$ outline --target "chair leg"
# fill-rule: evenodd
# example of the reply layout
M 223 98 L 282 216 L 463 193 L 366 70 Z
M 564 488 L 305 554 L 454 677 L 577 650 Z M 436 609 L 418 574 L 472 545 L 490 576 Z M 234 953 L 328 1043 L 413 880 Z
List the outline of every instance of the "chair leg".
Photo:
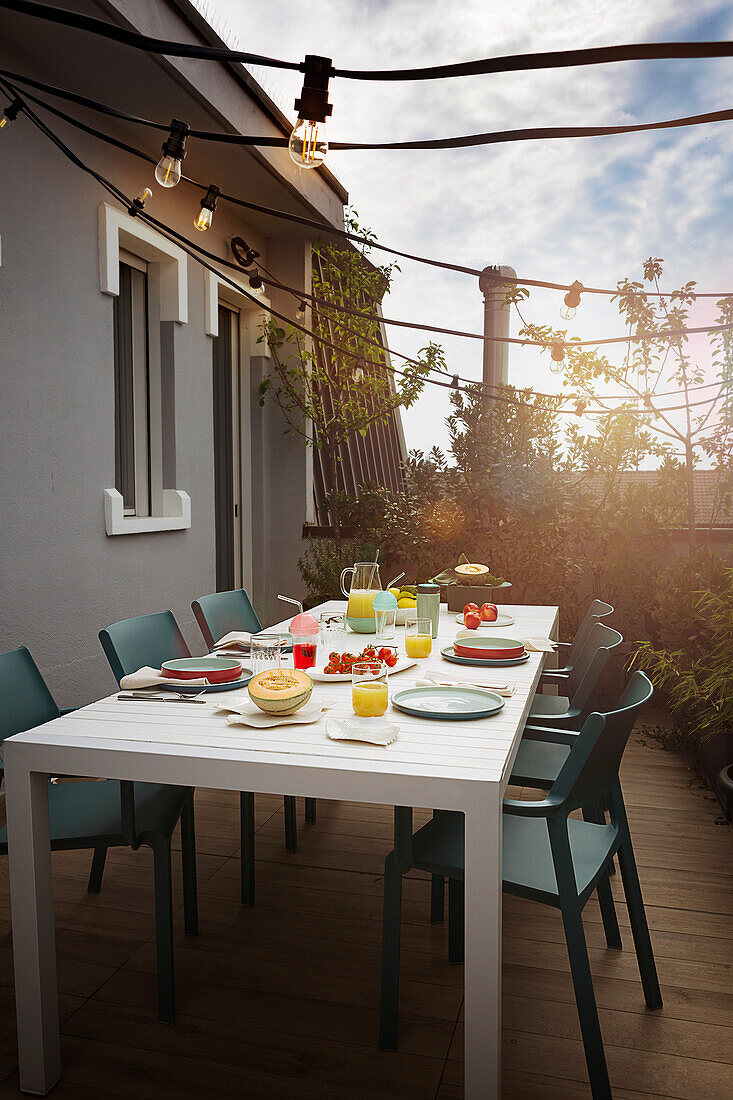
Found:
M 107 855 L 107 847 L 94 848 L 93 858 L 88 883 L 88 893 L 99 894 L 101 890 L 102 879 Z
M 151 845 L 154 859 L 157 982 L 158 998 L 158 1018 L 163 1022 L 174 1023 L 174 978 L 171 856 L 170 840 L 159 836 Z
M 196 856 L 194 803 L 192 794 L 184 806 L 181 815 L 181 849 L 184 904 L 184 924 L 186 935 L 198 935 L 198 913 Z
M 398 1034 L 400 946 L 401 932 L 402 878 L 394 853 L 390 853 L 385 862 L 380 1009 L 380 1023 L 379 1048 L 385 1050 L 396 1050 Z
M 622 949 L 622 942 L 609 877 L 610 873 L 610 864 L 609 869 L 599 881 L 596 888 L 602 919 L 607 946 L 614 949 Z M 603 812 L 596 803 L 591 807 L 583 807 L 584 820 L 600 824 L 604 819 Z
M 443 876 L 433 874 L 431 877 L 431 908 L 430 917 L 431 923 L 441 923 L 444 919 L 445 883 Z
M 462 963 L 464 959 L 464 884 L 462 880 L 449 879 L 449 963 Z
M 293 852 L 297 850 L 297 833 L 296 800 L 294 796 L 284 796 L 285 839 L 286 850 Z
M 255 900 L 255 813 L 254 792 L 240 792 L 240 858 L 241 862 L 240 871 L 240 889 L 241 903 L 248 907 L 253 907 Z
M 316 824 L 317 803 L 316 799 L 312 798 L 305 798 L 305 822 L 308 824 Z
M 626 838 L 619 850 L 619 859 L 622 879 L 641 979 L 646 1003 L 651 1010 L 662 1008 L 662 998 L 643 900 L 631 839 L 626 828 Z
M 576 1000 L 593 1100 L 612 1100 L 612 1096 L 591 974 L 581 912 L 576 903 L 562 906 L 562 916 Z

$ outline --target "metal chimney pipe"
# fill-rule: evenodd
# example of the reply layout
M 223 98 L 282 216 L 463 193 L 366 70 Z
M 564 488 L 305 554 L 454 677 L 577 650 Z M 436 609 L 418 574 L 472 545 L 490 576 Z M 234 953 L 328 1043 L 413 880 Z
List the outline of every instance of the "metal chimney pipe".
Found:
M 509 333 L 510 307 L 503 305 L 508 287 L 502 280 L 502 276 L 507 276 L 516 280 L 516 272 L 511 266 L 501 265 L 491 265 L 484 268 L 479 278 L 479 285 L 484 297 L 484 337 L 507 337 Z M 494 387 L 508 383 L 508 358 L 509 344 L 487 339 L 484 343 L 483 360 L 483 381 L 487 386 Z M 490 390 L 487 396 L 490 401 L 495 390 Z

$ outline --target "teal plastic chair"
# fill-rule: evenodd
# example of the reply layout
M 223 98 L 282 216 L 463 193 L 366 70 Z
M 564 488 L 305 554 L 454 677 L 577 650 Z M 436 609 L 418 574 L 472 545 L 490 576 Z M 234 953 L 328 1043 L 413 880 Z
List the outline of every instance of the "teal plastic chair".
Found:
M 164 661 L 187 657 L 191 654 L 176 619 L 170 609 L 162 612 L 139 616 L 117 622 L 99 632 L 99 638 L 118 685 L 122 678 L 144 666 L 159 668 Z M 240 829 L 242 841 L 241 870 L 241 899 L 248 907 L 254 905 L 254 836 L 255 832 L 254 795 L 243 791 L 240 795 Z M 101 886 L 105 852 L 95 852 L 93 872 L 97 891 Z M 295 846 L 297 836 L 293 813 L 291 822 L 286 817 L 286 844 L 291 848 Z
M 203 596 L 193 601 L 191 606 L 207 647 L 211 651 L 217 641 L 232 631 L 243 631 L 253 634 L 262 631 L 261 623 L 244 588 L 229 591 L 218 592 Z M 286 826 L 286 847 L 293 852 L 297 847 L 296 800 L 291 796 L 284 796 L 284 806 Z M 305 820 L 309 825 L 316 822 L 316 799 L 305 798 Z
M 592 1095 L 597 1100 L 610 1100 L 611 1093 L 582 920 L 582 910 L 594 890 L 606 888 L 613 920 L 606 932 L 609 947 L 621 948 L 621 939 L 608 881 L 609 863 L 618 852 L 625 895 L 645 1000 L 650 1009 L 661 1008 L 662 999 L 618 772 L 623 753 L 640 707 L 651 696 L 651 683 L 640 671 L 632 676 L 619 709 L 606 715 L 591 713 L 574 742 L 547 796 L 538 802 L 505 800 L 503 808 L 503 890 L 561 910 Z M 442 811 L 413 835 L 412 809 L 397 807 L 395 811 L 395 847 L 385 861 L 380 1037 L 381 1049 L 397 1049 L 402 877 L 414 868 L 449 878 L 451 894 L 451 935 L 455 955 L 460 956 L 463 924 L 464 822 L 462 813 Z M 598 819 L 591 808 L 604 803 L 610 808 L 610 822 Z M 583 821 L 568 816 L 581 807 Z
M 561 686 L 569 677 L 578 656 L 582 651 L 584 644 L 591 629 L 595 624 L 613 614 L 614 610 L 613 606 L 599 599 L 593 599 L 571 643 L 558 642 L 556 653 L 557 657 L 562 659 L 563 663 L 557 668 L 544 670 L 541 679 L 541 683 L 549 683 Z
M 189 934 L 198 934 L 194 813 L 192 788 L 122 781 L 103 780 L 90 782 L 66 782 L 48 784 L 51 850 L 93 850 L 105 853 L 109 847 L 126 846 L 136 850 L 142 845 L 152 848 L 154 865 L 158 1014 L 161 1021 L 171 1023 L 174 1019 L 173 921 L 171 858 L 171 836 L 180 819 L 181 829 L 185 932 Z M 62 715 L 27 647 L 20 648 L 0 654 L 0 741 L 58 718 Z M 5 826 L 0 831 L 0 854 L 7 854 L 7 832 Z
M 591 627 L 577 656 L 565 684 L 566 695 L 552 695 L 536 694 L 531 706 L 527 724 L 534 725 L 550 724 L 554 726 L 568 726 L 578 730 L 588 716 L 596 707 L 598 688 L 612 652 L 624 639 L 619 632 L 601 623 L 595 623 Z

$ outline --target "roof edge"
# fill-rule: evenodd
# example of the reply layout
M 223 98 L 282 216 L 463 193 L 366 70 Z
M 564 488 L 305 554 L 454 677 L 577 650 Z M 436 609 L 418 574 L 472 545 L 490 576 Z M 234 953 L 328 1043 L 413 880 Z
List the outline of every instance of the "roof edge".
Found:
M 237 62 L 219 62 L 225 66 L 274 123 L 289 137 L 292 130 L 292 125 L 289 119 L 242 64 Z M 167 0 L 205 41 L 209 45 L 229 49 L 229 45 L 214 30 L 191 0 Z M 334 192 L 344 206 L 348 204 L 349 195 L 347 190 L 325 165 L 316 169 Z

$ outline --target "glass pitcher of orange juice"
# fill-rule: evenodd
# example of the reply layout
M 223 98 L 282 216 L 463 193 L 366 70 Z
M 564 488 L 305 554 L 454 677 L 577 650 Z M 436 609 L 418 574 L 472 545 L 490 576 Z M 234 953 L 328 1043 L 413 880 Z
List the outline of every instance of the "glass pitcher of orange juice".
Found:
M 342 591 L 348 600 L 346 615 L 346 623 L 356 633 L 373 633 L 377 630 L 372 602 L 381 588 L 378 562 L 361 562 L 343 570 L 340 581 Z M 351 573 L 351 582 L 349 588 L 346 587 L 346 577 Z

